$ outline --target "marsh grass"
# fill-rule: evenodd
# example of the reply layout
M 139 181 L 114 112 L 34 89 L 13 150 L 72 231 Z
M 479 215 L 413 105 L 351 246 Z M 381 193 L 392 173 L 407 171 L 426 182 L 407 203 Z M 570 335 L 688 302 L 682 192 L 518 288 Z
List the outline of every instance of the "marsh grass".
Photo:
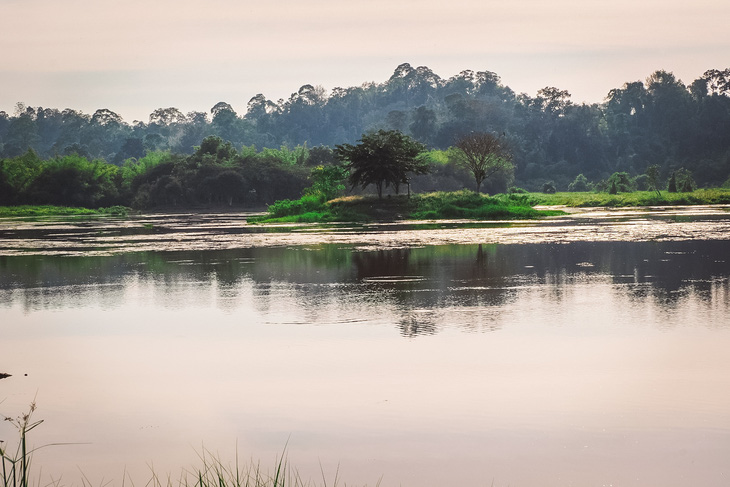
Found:
M 199 463 L 193 467 L 181 470 L 180 476 L 174 477 L 170 474 L 161 477 L 150 464 L 150 478 L 144 483 L 144 487 L 319 487 L 337 487 L 339 482 L 339 468 L 335 473 L 334 479 L 329 484 L 321 466 L 322 479 L 321 483 L 303 479 L 297 470 L 290 465 L 287 458 L 287 442 L 281 455 L 277 457 L 272 469 L 262 469 L 260 462 L 251 461 L 241 464 L 237 449 L 234 463 L 224 463 L 219 456 L 204 448 L 198 453 Z M 17 417 L 1 416 L 4 421 L 11 423 L 18 432 L 18 442 L 14 449 L 8 449 L 5 442 L 0 442 L 0 452 L 2 460 L 2 487 L 22 487 L 41 486 L 40 474 L 33 479 L 31 473 L 31 462 L 34 452 L 47 446 L 71 445 L 79 443 L 55 443 L 33 448 L 28 447 L 28 433 L 43 423 L 43 420 L 34 420 L 33 415 L 36 410 L 35 400 L 31 404 L 28 412 Z M 125 471 L 122 476 L 121 486 L 129 485 L 135 487 L 134 479 Z M 82 471 L 80 483 L 83 487 L 97 487 Z M 61 487 L 61 479 L 52 479 L 46 486 L 53 487 Z M 114 484 L 109 481 L 102 481 L 99 485 L 106 487 Z M 376 487 L 381 484 L 378 480 Z
M 4 416 L 3 420 L 12 424 L 18 431 L 19 436 L 17 445 L 14 451 L 8 451 L 7 447 L 4 443 L 0 445 L 0 453 L 2 457 L 2 471 L 3 487 L 28 487 L 31 461 L 33 453 L 37 448 L 28 450 L 27 437 L 28 433 L 41 424 L 44 420 L 33 421 L 32 416 L 36 409 L 36 403 L 32 402 L 28 412 L 17 417 L 13 418 Z

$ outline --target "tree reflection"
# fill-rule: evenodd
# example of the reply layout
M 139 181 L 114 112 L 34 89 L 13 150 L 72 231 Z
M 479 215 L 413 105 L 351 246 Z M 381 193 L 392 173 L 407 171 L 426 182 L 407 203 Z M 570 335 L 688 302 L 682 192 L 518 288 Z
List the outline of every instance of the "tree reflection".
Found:
M 154 303 L 165 307 L 216 306 L 230 313 L 248 307 L 268 322 L 286 314 L 288 321 L 310 323 L 389 322 L 407 338 L 432 334 L 451 325 L 465 330 L 488 331 L 503 327 L 503 310 L 531 293 L 539 292 L 553 303 L 567 302 L 585 286 L 610 286 L 611 292 L 627 297 L 638 305 L 649 304 L 669 313 L 692 301 L 708 309 L 730 309 L 730 263 L 726 258 L 727 241 L 688 241 L 684 242 L 578 242 L 567 244 L 483 245 L 459 245 L 368 251 L 333 245 L 285 248 L 255 248 L 219 251 L 157 252 L 133 253 L 104 257 L 0 256 L 0 308 L 19 305 L 26 313 L 46 309 L 82 308 L 96 305 L 113 310 L 141 291 Z

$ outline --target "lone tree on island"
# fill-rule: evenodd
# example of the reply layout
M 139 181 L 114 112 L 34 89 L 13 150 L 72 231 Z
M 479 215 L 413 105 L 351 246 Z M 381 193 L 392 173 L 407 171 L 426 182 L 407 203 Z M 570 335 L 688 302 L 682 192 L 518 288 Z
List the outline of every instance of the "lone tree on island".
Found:
M 409 184 L 410 174 L 424 174 L 428 172 L 428 163 L 418 157 L 425 149 L 424 145 L 397 131 L 377 130 L 379 131 L 363 135 L 357 145 L 345 144 L 335 146 L 335 155 L 350 170 L 349 183 L 353 186 L 360 185 L 363 189 L 370 184 L 376 185 L 378 196 L 381 200 L 383 188 L 392 185 L 397 193 L 401 184 Z
M 483 181 L 500 172 L 506 172 L 512 170 L 514 166 L 511 160 L 511 154 L 503 138 L 484 132 L 473 132 L 459 139 L 454 146 L 456 157 L 456 162 L 470 171 L 475 179 L 477 193 L 479 193 Z

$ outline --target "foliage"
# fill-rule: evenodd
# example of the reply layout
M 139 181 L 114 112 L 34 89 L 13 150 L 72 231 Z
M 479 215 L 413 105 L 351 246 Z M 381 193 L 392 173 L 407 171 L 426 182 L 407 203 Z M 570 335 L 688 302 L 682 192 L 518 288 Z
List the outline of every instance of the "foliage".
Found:
M 397 131 L 390 131 L 380 130 L 372 133 L 364 134 L 357 145 L 345 144 L 336 146 L 335 153 L 338 159 L 345 164 L 350 173 L 349 181 L 352 186 L 360 186 L 364 188 L 371 184 L 376 186 L 378 196 L 381 200 L 384 187 L 393 186 L 398 195 L 400 184 L 408 184 L 410 174 L 424 174 L 429 169 L 426 160 L 417 157 L 426 148 L 421 144 Z
M 647 167 L 645 174 L 646 175 L 649 189 L 656 191 L 658 196 L 661 194 L 659 189 L 660 183 L 659 181 L 660 177 L 660 168 L 657 164 Z
M 649 206 L 684 205 L 730 204 L 730 189 L 715 188 L 717 189 L 700 189 L 690 193 L 663 193 L 659 195 L 654 191 L 638 191 L 613 195 L 607 193 L 585 192 L 561 192 L 550 194 L 530 193 L 530 199 L 533 204 L 546 205 L 556 205 L 574 207 L 626 207 Z
M 681 168 L 672 172 L 670 178 L 668 192 L 680 192 L 685 193 L 694 191 L 697 187 L 691 172 L 685 168 Z
M 60 110 L 18 104 L 14 115 L 0 114 L 0 158 L 11 159 L 25 155 L 30 147 L 43 160 L 70 155 L 122 165 L 126 160 L 143 158 L 149 152 L 162 151 L 189 156 L 202 147 L 201 141 L 212 135 L 231 145 L 225 154 L 204 150 L 200 157 L 233 168 L 251 155 L 249 149 L 235 153 L 230 149 L 264 147 L 253 156 L 274 159 L 289 167 L 331 165 L 333 161 L 320 158 L 326 150 L 310 161 L 313 148 L 355 143 L 361 134 L 388 128 L 396 129 L 435 150 L 446 150 L 465 135 L 478 130 L 503 135 L 510 140 L 515 184 L 538 192 L 545 180 L 553 179 L 559 187 L 566 187 L 580 174 L 593 181 L 606 180 L 613 172 L 626 172 L 633 178 L 655 165 L 666 177 L 677 167 L 689 168 L 699 186 L 720 185 L 730 173 L 730 68 L 710 69 L 687 86 L 668 71 L 658 70 L 642 81 L 631 81 L 609 91 L 603 103 L 575 104 L 566 90 L 548 85 L 532 96 L 513 92 L 494 72 L 466 70 L 444 79 L 425 66 L 415 67 L 403 62 L 386 81 L 327 91 L 313 84 L 304 84 L 287 99 L 272 101 L 259 93 L 249 101 L 246 113 L 240 115 L 230 104 L 220 101 L 209 110 L 185 113 L 174 107 L 157 108 L 150 113 L 149 121 L 128 123 L 111 110 L 102 108 L 89 115 L 73 109 Z M 10 184 L 0 178 L 0 188 L 8 196 Z M 514 183 L 505 180 L 504 189 Z
M 634 191 L 633 183 L 628 173 L 624 172 L 614 172 L 608 179 L 606 182 L 606 185 L 610 194 L 624 193 Z
M 0 217 L 30 217 L 53 216 L 84 216 L 105 215 L 123 217 L 128 216 L 130 209 L 124 206 L 115 206 L 93 209 L 74 207 L 63 207 L 47 205 L 22 205 L 18 206 L 0 206 Z
M 269 207 L 267 216 L 249 220 L 255 223 L 360 221 L 390 221 L 408 219 L 462 219 L 485 220 L 530 219 L 563 213 L 559 211 L 538 211 L 531 208 L 531 199 L 526 195 L 505 195 L 492 198 L 467 190 L 452 192 L 438 192 L 414 195 L 410 198 L 399 196 L 376 200 L 370 197 L 356 196 L 340 198 L 326 202 L 306 196 L 294 201 L 280 201 Z
M 310 180 L 312 180 L 312 186 L 304 190 L 305 194 L 312 195 L 321 195 L 325 200 L 329 200 L 341 195 L 345 189 L 344 181 L 348 178 L 348 172 L 345 167 L 338 165 L 325 166 L 320 165 L 313 168 L 310 173 Z
M 568 191 L 573 192 L 583 192 L 592 190 L 592 185 L 582 173 L 577 175 L 573 182 L 568 185 Z
M 554 181 L 548 181 L 543 184 L 542 188 L 542 192 L 546 194 L 552 194 L 556 193 L 556 189 Z
M 323 210 L 325 200 L 321 196 L 315 195 L 306 195 L 297 200 L 291 200 L 287 199 L 277 201 L 273 204 L 268 206 L 268 212 L 270 217 L 276 218 Z

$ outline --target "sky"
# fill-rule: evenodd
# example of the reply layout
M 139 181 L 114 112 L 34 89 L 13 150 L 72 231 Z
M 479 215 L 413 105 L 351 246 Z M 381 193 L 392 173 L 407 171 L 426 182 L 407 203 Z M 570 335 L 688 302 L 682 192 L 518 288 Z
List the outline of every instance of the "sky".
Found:
M 496 72 L 512 90 L 534 96 L 542 87 L 553 86 L 571 92 L 573 102 L 602 102 L 609 91 L 631 81 L 644 80 L 657 69 L 669 70 L 688 85 L 709 69 L 730 68 L 730 3 L 726 0 L 610 0 L 436 0 L 205 0 L 0 0 L 0 109 L 13 115 L 17 102 L 48 108 L 73 108 L 90 114 L 100 108 L 110 109 L 129 121 L 146 121 L 156 108 L 176 107 L 183 111 L 207 111 L 220 100 L 229 103 L 242 115 L 250 99 L 261 92 L 269 99 L 287 98 L 305 84 L 320 85 L 327 89 L 386 81 L 400 63 L 428 67 L 445 79 L 466 69 Z

